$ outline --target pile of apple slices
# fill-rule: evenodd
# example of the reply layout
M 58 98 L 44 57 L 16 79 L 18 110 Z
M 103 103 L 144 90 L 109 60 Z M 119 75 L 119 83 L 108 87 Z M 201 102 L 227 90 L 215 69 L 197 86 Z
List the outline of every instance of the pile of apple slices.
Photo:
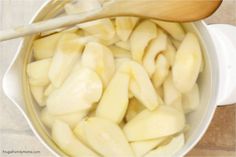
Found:
M 177 23 L 170 23 L 148 19 L 143 19 L 136 17 L 117 17 L 111 19 L 107 18 L 81 24 L 72 29 L 66 29 L 59 32 L 45 33 L 33 43 L 33 53 L 34 59 L 27 67 L 28 80 L 34 99 L 41 108 L 41 120 L 50 131 L 52 138 L 61 150 L 71 157 L 96 157 L 100 156 L 109 157 L 171 157 L 184 145 L 185 114 L 193 111 L 199 106 L 199 89 L 196 82 L 203 65 L 201 50 L 199 42 L 195 34 L 190 32 L 185 32 L 181 25 Z

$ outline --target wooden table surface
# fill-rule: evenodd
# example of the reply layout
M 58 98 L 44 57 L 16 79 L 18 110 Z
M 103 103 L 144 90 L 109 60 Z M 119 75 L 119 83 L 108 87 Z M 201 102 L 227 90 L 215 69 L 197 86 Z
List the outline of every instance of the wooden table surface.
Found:
M 187 156 L 188 157 L 236 157 L 236 105 L 232 105 L 230 106 L 222 107 L 218 107 L 211 124 L 208 130 L 204 136 L 198 144 Z M 26 123 L 17 109 L 13 106 L 11 102 L 5 98 L 2 93 L 2 89 L 0 89 L 1 95 L 0 112 L 1 129 L 0 144 L 3 140 L 4 145 L 1 144 L 1 149 L 23 149 L 40 150 L 41 154 L 36 154 L 33 156 L 46 157 L 53 157 L 37 140 L 29 129 Z M 27 23 L 30 18 L 29 16 L 33 16 L 35 10 L 43 3 L 41 2 L 46 0 L 0 0 L 0 13 L 1 23 L 0 28 L 10 27 L 25 23 Z M 223 4 L 215 14 L 206 20 L 208 24 L 209 23 L 226 23 L 231 24 L 236 26 L 236 0 L 224 0 Z M 14 40 L 16 41 L 11 41 L 0 44 L 0 50 L 5 52 L 4 53 L 0 52 L 1 56 L 0 58 L 1 66 L 0 77 L 2 80 L 2 75 L 6 68 L 9 64 L 15 52 L 17 46 L 20 40 Z M 6 156 L 10 156 L 5 154 L 0 154 L 1 157 Z M 13 157 L 19 157 L 19 154 L 14 154 L 17 156 L 11 155 Z

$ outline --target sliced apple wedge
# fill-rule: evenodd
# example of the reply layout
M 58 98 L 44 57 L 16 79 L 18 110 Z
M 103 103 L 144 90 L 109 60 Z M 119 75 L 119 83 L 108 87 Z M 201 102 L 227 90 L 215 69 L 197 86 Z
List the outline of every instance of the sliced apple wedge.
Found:
M 175 61 L 176 49 L 171 42 L 172 41 L 168 41 L 167 48 L 167 49 L 163 51 L 163 55 L 165 56 L 168 61 L 168 63 L 172 66 L 173 66 Z
M 100 154 L 105 157 L 134 157 L 134 155 L 132 149 L 122 131 L 118 125 L 106 119 L 95 117 L 91 118 L 90 118 L 86 121 L 85 128 L 85 132 L 87 140 L 90 146 Z
M 104 87 L 106 87 L 114 73 L 115 69 L 115 65 L 114 60 L 112 53 L 109 48 L 99 43 L 93 42 L 91 42 L 87 44 L 85 48 L 81 58 L 81 62 L 83 66 L 88 67 L 94 70 L 99 75 L 102 80 Z
M 129 37 L 133 30 L 133 29 L 137 23 L 139 19 L 140 18 L 134 17 L 116 17 L 115 22 L 116 27 L 116 31 L 118 35 L 122 41 L 127 41 Z
M 175 39 L 181 41 L 183 40 L 185 36 L 185 32 L 182 26 L 181 25 L 181 24 L 173 22 L 168 22 L 156 20 L 151 20 L 167 32 Z
M 147 140 L 155 138 L 159 138 L 165 136 L 173 135 L 173 134 L 177 133 L 183 129 L 185 125 L 185 118 L 184 113 L 181 112 L 173 108 L 166 105 L 160 105 L 157 109 L 153 111 L 145 110 L 140 113 L 131 120 L 124 126 L 123 130 L 125 134 L 129 141 L 134 141 Z
M 188 33 L 185 38 L 178 50 L 176 56 L 175 62 L 172 71 L 173 77 L 173 81 L 176 88 L 182 93 L 186 93 L 190 91 L 193 87 L 198 77 L 200 70 L 202 59 L 201 49 L 197 38 L 193 33 Z
M 130 38 L 131 52 L 134 60 L 140 63 L 142 62 L 143 57 L 145 50 L 145 49 L 148 45 L 150 41 L 156 37 L 157 33 L 157 29 L 156 25 L 153 22 L 146 20 L 142 22 L 135 28 L 135 29 L 132 34 Z
M 92 35 L 99 38 L 99 39 L 108 40 L 113 38 L 115 34 L 115 29 L 112 22 L 109 18 L 103 18 L 105 19 L 101 19 L 93 21 L 80 24 L 77 26 L 80 28 L 91 35 Z
M 116 46 L 127 50 L 130 51 L 131 50 L 130 45 L 130 41 L 129 40 L 127 41 L 123 42 L 125 41 L 120 41 L 115 43 Z
M 86 136 L 85 131 L 85 127 L 87 119 L 86 117 L 85 119 L 83 119 L 78 123 L 77 124 L 74 130 L 73 131 L 76 136 L 81 142 L 87 146 L 89 146 Z
M 152 81 L 156 89 L 158 89 L 163 83 L 167 77 L 169 73 L 170 66 L 168 61 L 166 57 L 162 54 L 160 54 L 157 58 L 155 65 L 154 73 L 152 77 Z
M 197 84 L 195 84 L 193 88 L 190 92 L 183 94 L 183 108 L 185 113 L 188 113 L 193 111 L 196 110 L 197 107 L 199 106 L 200 102 L 199 88 Z
M 31 92 L 38 105 L 42 107 L 46 105 L 46 101 L 44 100 L 46 100 L 44 95 L 44 91 L 45 87 L 43 86 L 31 86 L 33 85 L 30 86 Z
M 142 157 L 151 150 L 156 147 L 163 142 L 166 138 L 167 137 L 163 137 L 161 138 L 154 139 L 150 140 L 146 140 L 142 141 L 131 142 L 131 146 L 136 156 L 137 157 Z
M 184 134 L 181 134 L 177 136 L 172 139 L 171 142 L 166 145 L 161 146 L 157 148 L 156 149 L 151 151 L 145 155 L 143 156 L 146 157 L 173 157 L 175 154 L 176 153 L 183 147 L 185 141 L 184 136 Z
M 53 139 L 60 148 L 66 153 L 72 157 L 80 157 L 78 156 L 85 157 L 99 157 L 99 155 L 98 155 L 83 144 L 77 139 L 71 130 L 69 126 L 65 123 L 61 121 L 57 121 L 53 124 L 52 131 L 52 137 Z
M 129 75 L 128 75 L 124 73 L 117 72 L 113 77 L 108 86 L 104 92 L 102 97 L 98 105 L 96 112 L 96 116 L 106 118 L 116 123 L 120 123 L 125 115 L 128 105 L 129 98 L 128 97 L 129 79 Z
M 162 30 L 158 29 L 157 37 L 151 41 L 148 47 L 147 48 L 146 53 L 143 59 L 143 65 L 147 72 L 148 72 L 149 76 L 152 76 L 155 71 L 156 67 L 155 62 L 155 60 L 158 54 L 163 51 L 166 50 L 167 46 L 167 36 Z
M 53 115 L 48 111 L 47 107 L 45 108 L 41 111 L 40 117 L 42 121 L 48 128 L 52 128 L 53 123 L 57 120 L 60 120 L 64 122 L 70 126 L 70 128 L 72 128 L 73 129 L 80 120 L 81 122 L 82 118 L 83 118 L 87 115 L 88 111 L 84 110 L 86 111 L 77 112 L 63 115 L 59 115 L 57 116 Z
M 149 78 L 147 73 L 143 67 L 139 64 L 137 62 L 131 61 L 129 61 L 125 63 L 120 68 L 121 71 L 127 71 L 127 74 L 128 72 L 130 76 L 130 80 L 129 89 L 134 96 L 136 98 L 146 107 L 150 110 L 154 110 L 158 105 L 162 104 L 162 102 L 161 98 L 157 95 L 155 90 L 150 79 Z
M 77 33 L 64 33 L 63 35 L 58 42 L 55 54 L 53 57 L 52 61 L 48 75 L 50 80 L 55 87 L 59 87 L 70 73 L 73 67 L 78 60 L 80 56 L 84 46 L 78 39 L 78 36 L 75 34 Z
M 131 52 L 125 49 L 115 46 L 111 46 L 109 47 L 113 54 L 115 58 L 122 58 L 126 57 L 127 58 L 131 58 L 132 56 L 131 57 Z
M 170 105 L 179 98 L 181 97 L 181 93 L 175 88 L 172 78 L 172 74 L 171 76 L 170 74 L 164 83 L 163 87 L 164 93 L 164 100 L 165 104 Z
M 60 115 L 65 114 L 82 111 L 86 110 L 92 107 L 92 104 L 98 102 L 102 94 L 102 83 L 99 77 L 95 72 L 88 68 L 82 67 L 81 68 L 75 69 L 72 72 L 65 81 L 62 85 L 62 86 L 54 90 L 49 96 L 47 100 L 47 104 L 48 110 L 51 113 L 55 115 Z
M 33 44 L 33 54 L 35 59 L 38 60 L 49 58 L 53 56 L 56 51 L 56 46 L 59 40 L 63 33 L 58 33 L 45 37 L 35 40 Z
M 55 87 L 51 84 L 50 83 L 44 91 L 44 96 L 46 96 L 46 97 L 50 95 L 50 94 L 57 88 Z
M 175 39 L 171 38 L 171 41 L 175 48 L 178 49 L 180 46 L 182 41 L 179 41 Z
M 41 60 L 29 63 L 27 66 L 27 74 L 29 79 L 29 83 L 34 86 L 46 86 L 50 82 L 48 77 L 48 73 L 51 65 L 52 59 L 45 59 Z
M 127 120 L 125 121 L 130 121 L 132 119 L 139 113 L 146 108 L 135 98 L 132 98 L 129 102 L 129 103 L 125 119 Z

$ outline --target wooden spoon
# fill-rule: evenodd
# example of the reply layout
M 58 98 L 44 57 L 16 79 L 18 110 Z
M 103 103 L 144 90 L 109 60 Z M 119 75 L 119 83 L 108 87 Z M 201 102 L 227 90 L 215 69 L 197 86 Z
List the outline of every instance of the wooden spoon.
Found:
M 220 5 L 223 0 L 160 0 L 111 0 L 111 2 L 108 2 L 99 9 L 80 14 L 70 15 L 65 16 L 52 19 L 23 26 L 18 27 L 13 29 L 0 31 L 0 41 L 2 41 L 19 37 L 51 30 L 54 29 L 63 27 L 70 26 L 84 22 L 107 17 L 122 16 L 137 16 L 146 18 L 150 18 L 168 21 L 181 22 L 187 22 L 199 20 L 207 17 L 214 13 Z

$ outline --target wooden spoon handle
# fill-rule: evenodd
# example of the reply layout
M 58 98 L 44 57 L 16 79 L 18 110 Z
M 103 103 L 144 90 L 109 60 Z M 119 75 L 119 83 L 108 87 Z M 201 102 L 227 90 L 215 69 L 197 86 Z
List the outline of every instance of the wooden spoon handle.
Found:
M 73 25 L 78 24 L 84 22 L 90 21 L 99 18 L 101 18 L 102 14 L 98 14 L 100 13 L 98 11 L 94 11 L 94 12 L 78 14 L 74 15 L 70 15 L 56 18 L 44 21 L 31 24 L 7 30 L 1 31 L 0 32 L 0 41 L 4 41 L 7 40 L 24 36 L 42 32 L 55 29 Z

